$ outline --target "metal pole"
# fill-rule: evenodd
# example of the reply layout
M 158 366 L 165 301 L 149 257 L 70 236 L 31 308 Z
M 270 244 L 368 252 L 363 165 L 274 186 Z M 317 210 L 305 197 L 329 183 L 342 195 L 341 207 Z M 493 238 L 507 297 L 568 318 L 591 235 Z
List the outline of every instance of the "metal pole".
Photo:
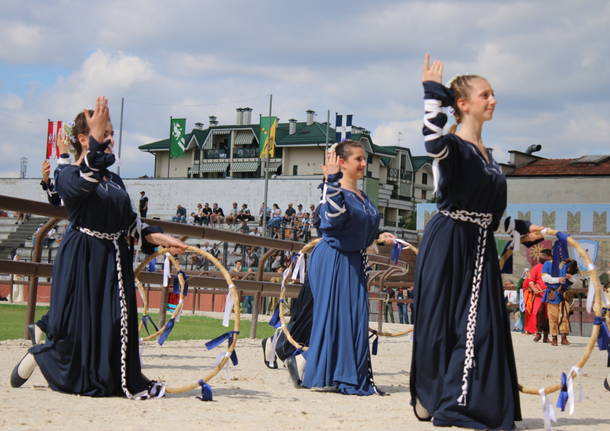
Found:
M 271 133 L 271 126 L 272 104 L 272 93 L 269 96 L 269 103 L 268 132 L 269 136 L 267 149 L 265 154 L 264 163 L 264 194 L 263 211 L 262 236 L 266 238 L 267 230 L 267 211 L 266 211 L 268 203 L 268 181 L 269 149 Z M 265 151 L 265 147 L 263 145 L 263 151 Z
M 329 150 L 328 149 L 329 141 L 329 132 L 330 114 L 330 110 L 327 110 L 327 122 L 326 127 L 325 146 L 325 151 Z M 324 162 L 325 164 L 325 160 L 324 158 Z
M 120 177 L 121 158 L 122 140 L 123 125 L 124 105 L 124 96 L 123 98 L 122 96 L 121 101 L 120 123 L 119 130 L 118 153 L 118 157 L 119 161 L 117 168 L 117 173 Z
M 170 177 L 170 171 L 171 151 L 171 147 L 172 121 L 173 117 L 171 115 L 170 118 L 170 130 L 168 146 L 168 159 L 167 176 L 168 180 Z

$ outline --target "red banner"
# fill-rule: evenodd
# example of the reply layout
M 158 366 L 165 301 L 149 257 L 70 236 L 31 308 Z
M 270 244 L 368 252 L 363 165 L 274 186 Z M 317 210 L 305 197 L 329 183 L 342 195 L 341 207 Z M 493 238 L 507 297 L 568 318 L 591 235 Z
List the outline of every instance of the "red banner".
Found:
M 54 135 L 54 122 L 49 120 L 48 123 L 47 141 L 46 152 L 46 159 L 49 159 L 52 155 L 53 151 Z
M 60 136 L 60 133 L 62 129 L 62 121 L 57 121 L 57 129 L 55 135 L 55 139 L 54 137 L 56 152 L 56 157 L 59 158 L 60 154 L 59 148 L 58 144 Z

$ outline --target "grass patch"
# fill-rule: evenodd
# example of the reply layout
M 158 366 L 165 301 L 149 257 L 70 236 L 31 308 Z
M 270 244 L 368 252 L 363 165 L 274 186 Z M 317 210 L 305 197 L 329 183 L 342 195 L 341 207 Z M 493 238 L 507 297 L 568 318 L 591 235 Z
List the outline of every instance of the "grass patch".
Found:
M 220 319 L 203 316 L 183 315 L 180 321 L 176 323 L 168 339 L 169 341 L 186 340 L 209 340 L 233 328 L 233 320 L 228 328 L 223 327 Z M 24 326 L 26 305 L 0 304 L 0 341 L 10 339 L 16 339 L 23 338 L 24 334 Z M 257 327 L 257 338 L 264 338 L 273 335 L 274 329 L 265 322 L 260 322 Z M 240 335 L 243 339 L 249 335 L 251 324 L 250 320 L 242 320 L 240 327 Z M 36 320 L 48 311 L 48 306 L 42 306 L 36 308 Z M 151 317 L 158 322 L 158 315 L 155 313 L 151 313 Z M 147 334 L 143 329 L 143 334 Z

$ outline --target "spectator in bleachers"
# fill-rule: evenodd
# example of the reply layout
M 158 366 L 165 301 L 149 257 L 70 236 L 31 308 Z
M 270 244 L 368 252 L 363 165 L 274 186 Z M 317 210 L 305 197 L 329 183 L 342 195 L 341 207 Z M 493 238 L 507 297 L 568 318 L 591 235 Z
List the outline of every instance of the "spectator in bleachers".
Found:
M 191 212 L 187 219 L 187 224 L 191 225 L 195 225 L 197 224 L 196 221 L 197 216 L 195 212 Z
M 281 209 L 280 209 L 278 204 L 274 203 L 272 207 L 271 219 L 270 219 L 268 223 L 268 227 L 276 228 L 280 228 L 283 219 Z
M 266 215 L 266 217 L 268 223 L 271 217 L 271 209 L 267 206 L 264 210 L 264 202 L 260 205 L 259 212 L 259 225 L 262 226 L 263 221 Z
M 140 194 L 141 196 L 139 202 L 139 207 L 140 217 L 142 218 L 146 218 L 148 209 L 148 197 L 145 196 L 145 191 L 141 191 Z
M 296 213 L 296 217 L 297 219 L 301 219 L 305 216 L 305 212 L 302 204 L 299 203 L 297 206 Z
M 233 202 L 232 205 L 232 209 L 231 207 L 230 212 L 226 217 L 226 223 L 230 225 L 235 224 L 238 220 L 238 216 L 240 212 L 237 202 Z
M 200 215 L 201 220 L 204 225 L 209 225 L 211 219 L 210 219 L 212 212 L 212 208 L 210 208 L 209 203 L 206 202 L 201 210 Z
M 176 214 L 172 219 L 173 222 L 182 223 L 186 223 L 187 212 L 186 208 L 179 204 L 178 204 L 176 208 Z
M 287 223 L 292 223 L 295 221 L 296 215 L 296 211 L 293 206 L 293 203 L 289 203 L 287 208 L 284 213 L 284 221 Z
M 251 214 L 250 210 L 247 205 L 246 203 L 243 203 L 239 212 L 238 216 L 238 220 L 244 220 L 248 222 L 250 221 L 254 221 L 254 217 Z
M 219 207 L 217 203 L 213 203 L 212 212 L 210 215 L 210 220 L 212 225 L 222 224 L 224 221 L 224 213 L 221 207 Z

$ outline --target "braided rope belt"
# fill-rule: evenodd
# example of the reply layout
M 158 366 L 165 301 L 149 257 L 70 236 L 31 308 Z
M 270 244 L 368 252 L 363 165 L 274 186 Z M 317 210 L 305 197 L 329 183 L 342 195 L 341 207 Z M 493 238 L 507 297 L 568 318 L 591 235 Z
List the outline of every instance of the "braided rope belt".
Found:
M 127 354 L 128 332 L 128 314 L 123 280 L 120 250 L 118 240 L 125 232 L 109 233 L 100 232 L 82 227 L 76 227 L 80 232 L 98 239 L 112 241 L 115 248 L 115 259 L 118 281 L 119 299 L 121 316 L 120 323 L 121 349 L 121 362 L 120 366 L 121 374 L 121 388 L 126 397 L 130 399 L 138 399 L 142 398 L 142 394 L 132 395 L 127 386 Z
M 466 406 L 469 386 L 468 382 L 470 371 L 475 364 L 474 339 L 475 335 L 480 289 L 483 271 L 484 262 L 488 229 L 492 221 L 492 214 L 473 212 L 462 210 L 449 211 L 441 210 L 442 214 L 455 220 L 476 224 L 479 228 L 477 238 L 477 244 L 475 258 L 475 264 L 472 281 L 472 286 L 469 311 L 467 320 L 466 347 L 462 378 L 462 391 L 457 401 L 460 406 Z

